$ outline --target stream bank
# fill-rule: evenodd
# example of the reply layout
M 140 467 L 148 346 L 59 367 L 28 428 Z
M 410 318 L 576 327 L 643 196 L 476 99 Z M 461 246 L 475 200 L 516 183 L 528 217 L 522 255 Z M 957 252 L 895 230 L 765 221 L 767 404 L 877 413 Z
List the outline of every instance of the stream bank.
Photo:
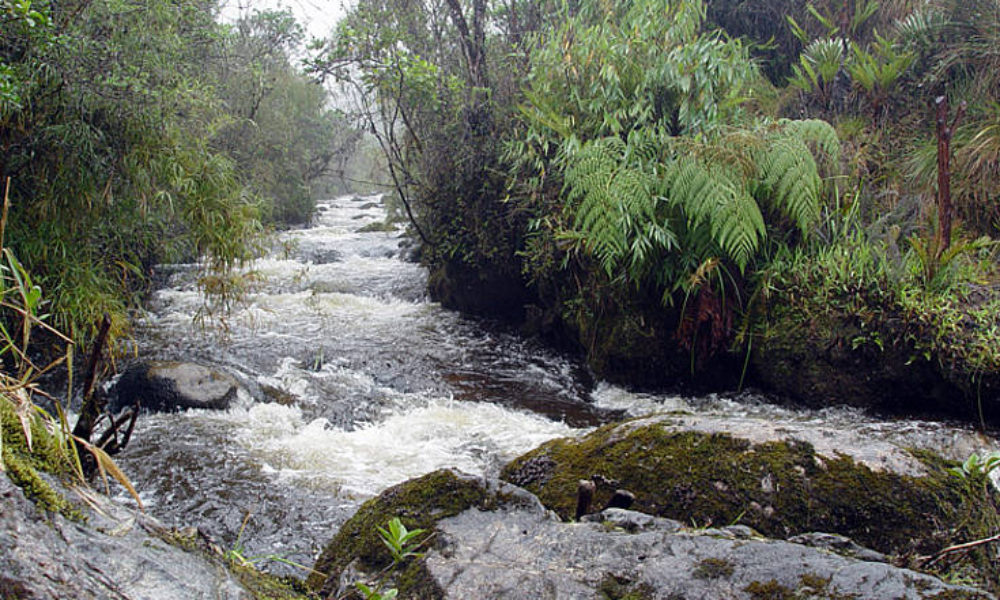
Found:
M 899 446 L 929 449 L 953 461 L 999 449 L 996 439 L 962 424 L 877 418 L 847 407 L 816 410 L 781 407 L 755 396 L 642 394 L 592 379 L 580 359 L 518 335 L 508 326 L 458 315 L 425 298 L 427 276 L 420 267 L 401 259 L 400 231 L 369 226 L 384 221 L 386 212 L 377 198 L 341 198 L 324 205 L 311 228 L 284 234 L 282 246 L 255 266 L 256 288 L 219 328 L 191 325 L 204 300 L 193 281 L 194 266 L 164 266 L 168 284 L 156 293 L 138 332 L 137 351 L 145 360 L 195 363 L 230 376 L 238 388 L 226 409 L 145 414 L 119 463 L 131 476 L 148 511 L 170 529 L 197 528 L 212 537 L 220 548 L 241 547 L 245 556 L 275 556 L 309 566 L 366 502 L 400 483 L 446 468 L 456 468 L 482 481 L 494 481 L 508 463 L 554 439 L 575 440 L 610 422 L 667 411 L 697 417 L 760 420 L 788 429 L 805 423 Z M 302 577 L 302 571 L 284 563 L 262 560 L 259 565 L 275 573 Z M 538 525 L 537 531 L 558 540 L 565 534 L 554 523 Z M 511 523 L 542 518 L 533 512 L 513 519 Z M 622 590 L 629 590 L 628 573 L 620 573 Z M 790 581 L 778 582 L 780 589 L 799 590 Z M 753 589 L 765 593 L 769 578 Z M 492 514 L 502 523 L 505 509 Z M 116 499 L 129 503 L 124 491 Z

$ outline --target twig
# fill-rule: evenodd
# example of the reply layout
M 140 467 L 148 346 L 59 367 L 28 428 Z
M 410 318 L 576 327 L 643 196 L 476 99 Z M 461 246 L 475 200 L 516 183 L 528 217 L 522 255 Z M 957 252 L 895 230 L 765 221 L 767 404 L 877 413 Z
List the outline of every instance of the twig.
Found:
M 11 177 L 6 178 L 4 195 L 3 199 L 2 216 L 0 216 L 0 247 L 3 246 L 5 237 L 4 236 L 6 227 L 9 203 L 9 194 L 11 182 Z
M 929 567 L 942 558 L 948 555 L 960 552 L 966 552 L 974 548 L 991 543 L 1000 541 L 1000 533 L 990 537 L 948 547 L 940 551 L 927 559 L 922 566 L 925 568 Z
M 74 436 L 90 441 L 96 421 L 101 412 L 103 407 L 97 406 L 99 402 L 93 392 L 93 388 L 96 378 L 96 372 L 111 323 L 110 317 L 105 314 L 97 337 L 89 357 L 86 376 L 82 392 L 83 404 L 81 408 L 81 412 L 73 432 Z
M 91 397 L 96 377 L 96 373 L 107 338 L 111 324 L 111 320 L 109 314 L 104 314 L 98 335 L 94 343 L 91 354 L 89 358 L 86 376 L 82 393 L 85 399 Z
M 131 436 L 139 412 L 130 408 L 127 414 L 122 414 L 120 418 L 116 420 L 112 418 L 109 426 L 95 446 L 104 450 L 110 456 L 117 454 L 126 447 Z M 129 425 L 121 441 L 118 438 L 118 430 L 128 421 Z

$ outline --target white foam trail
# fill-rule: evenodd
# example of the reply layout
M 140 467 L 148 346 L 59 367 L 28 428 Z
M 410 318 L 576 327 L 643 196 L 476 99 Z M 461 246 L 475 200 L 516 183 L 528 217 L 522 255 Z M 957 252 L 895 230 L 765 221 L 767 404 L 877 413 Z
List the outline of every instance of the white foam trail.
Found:
M 217 416 L 235 425 L 234 439 L 282 479 L 296 479 L 303 483 L 331 486 L 356 497 L 371 496 L 392 485 L 443 467 L 452 467 L 474 474 L 487 474 L 504 462 L 550 439 L 580 434 L 581 430 L 531 414 L 514 411 L 496 405 L 435 399 L 422 406 L 391 416 L 379 423 L 361 425 L 353 431 L 332 428 L 324 418 L 306 422 L 299 408 L 273 404 L 257 404 L 247 408 L 236 408 Z
M 692 410 L 692 406 L 682 397 L 637 393 L 628 391 L 623 388 L 604 382 L 600 382 L 591 394 L 595 406 L 603 409 L 624 411 L 627 416 L 641 416 L 661 412 Z

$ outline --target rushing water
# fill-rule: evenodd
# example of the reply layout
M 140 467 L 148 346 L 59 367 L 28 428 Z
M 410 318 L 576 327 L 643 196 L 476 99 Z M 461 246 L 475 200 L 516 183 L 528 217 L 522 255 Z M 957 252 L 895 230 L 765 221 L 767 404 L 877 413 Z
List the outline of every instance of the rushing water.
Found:
M 445 466 L 483 474 L 495 473 L 504 462 L 554 437 L 576 435 L 597 424 L 621 416 L 676 409 L 782 421 L 813 422 L 911 446 L 934 448 L 956 458 L 998 446 L 996 440 L 962 427 L 926 422 L 880 421 L 851 410 L 801 411 L 773 406 L 754 396 L 685 398 L 630 393 L 605 383 L 594 386 L 580 362 L 517 336 L 499 326 L 471 319 L 443 309 L 425 297 L 426 273 L 401 257 L 401 232 L 362 232 L 366 225 L 383 221 L 387 214 L 377 198 L 344 197 L 320 206 L 314 227 L 283 234 L 279 250 L 255 264 L 258 286 L 222 325 L 204 329 L 192 323 L 203 302 L 192 280 L 193 266 L 166 267 L 169 283 L 157 293 L 138 333 L 139 351 L 144 358 L 192 361 L 218 366 L 235 375 L 244 386 L 236 406 L 226 411 L 199 411 L 144 416 L 121 462 L 135 483 L 148 510 L 171 525 L 199 525 L 225 547 L 244 546 L 244 555 L 280 555 L 306 565 L 361 502 L 391 485 Z

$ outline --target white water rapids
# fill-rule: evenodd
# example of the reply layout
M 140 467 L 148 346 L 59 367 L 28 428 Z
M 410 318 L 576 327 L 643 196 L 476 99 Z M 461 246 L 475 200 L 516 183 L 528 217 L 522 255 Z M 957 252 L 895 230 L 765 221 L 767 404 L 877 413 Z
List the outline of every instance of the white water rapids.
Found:
M 198 525 L 217 539 L 222 547 L 245 546 L 245 555 L 279 555 L 309 566 L 322 546 L 363 501 L 391 485 L 445 466 L 492 475 L 507 461 L 549 439 L 578 434 L 617 416 L 667 410 L 710 412 L 843 427 L 908 446 L 930 447 L 958 459 L 1000 445 L 966 427 L 911 421 L 880 421 L 850 410 L 800 411 L 776 407 L 751 396 L 687 398 L 630 393 L 605 383 L 594 386 L 581 363 L 495 326 L 449 312 L 425 298 L 426 275 L 422 268 L 402 259 L 400 230 L 361 232 L 362 227 L 385 220 L 387 213 L 377 197 L 343 197 L 320 206 L 314 227 L 282 234 L 280 248 L 253 266 L 259 281 L 245 303 L 226 317 L 224 327 L 200 328 L 192 322 L 203 301 L 192 281 L 193 266 L 168 266 L 169 282 L 155 296 L 139 331 L 138 350 L 144 358 L 190 361 L 218 366 L 236 375 L 246 389 L 231 410 L 145 415 L 120 463 L 133 479 L 150 513 L 172 525 Z M 273 569 L 295 573 L 273 562 Z

